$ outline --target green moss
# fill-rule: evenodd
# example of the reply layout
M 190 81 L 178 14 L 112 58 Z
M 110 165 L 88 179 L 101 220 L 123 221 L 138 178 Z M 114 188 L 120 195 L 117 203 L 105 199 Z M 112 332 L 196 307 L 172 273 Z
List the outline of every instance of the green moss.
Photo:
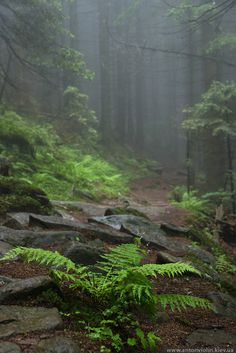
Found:
M 44 214 L 48 214 L 52 212 L 52 208 L 46 194 L 42 190 L 33 187 L 26 182 L 12 177 L 0 177 L 0 214 L 4 214 L 8 212 L 16 211 L 35 212 Z

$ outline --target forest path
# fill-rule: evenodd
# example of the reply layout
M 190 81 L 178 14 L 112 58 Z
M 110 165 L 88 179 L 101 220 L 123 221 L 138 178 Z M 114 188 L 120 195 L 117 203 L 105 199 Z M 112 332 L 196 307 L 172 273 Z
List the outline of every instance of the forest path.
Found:
M 124 207 L 128 203 L 130 208 L 132 208 L 144 213 L 150 218 L 150 220 L 156 223 L 171 223 L 177 225 L 184 225 L 186 217 L 189 213 L 185 210 L 172 206 L 170 202 L 170 193 L 174 186 L 183 184 L 184 183 L 181 177 L 176 177 L 168 175 L 158 176 L 154 177 L 147 177 L 134 181 L 130 185 L 130 193 L 127 195 L 122 195 L 116 199 L 103 199 L 100 203 L 80 201 L 55 201 L 54 204 L 63 206 L 73 206 L 82 210 L 83 212 L 72 211 L 73 216 L 85 222 L 87 216 L 103 216 L 106 209 L 116 207 Z

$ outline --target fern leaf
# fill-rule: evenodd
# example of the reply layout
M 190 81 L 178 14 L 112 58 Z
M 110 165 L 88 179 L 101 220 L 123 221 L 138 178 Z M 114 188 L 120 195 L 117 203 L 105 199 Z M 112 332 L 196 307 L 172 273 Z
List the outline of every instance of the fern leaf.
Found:
M 11 250 L 2 258 L 1 257 L 1 261 L 14 259 L 14 258 L 19 256 L 28 262 L 35 262 L 41 265 L 44 265 L 52 267 L 64 267 L 67 272 L 72 271 L 70 270 L 77 272 L 78 270 L 81 274 L 81 268 L 78 267 L 74 262 L 60 254 L 56 251 L 54 252 L 46 250 L 22 247 L 18 247 Z
M 162 276 L 166 275 L 170 277 L 173 277 L 177 275 L 182 275 L 187 272 L 193 273 L 196 274 L 201 275 L 201 273 L 195 268 L 189 264 L 185 263 L 177 262 L 178 263 L 162 264 L 145 264 L 142 266 L 135 268 L 134 271 L 137 272 L 141 273 L 145 276 L 157 277 L 157 275 L 161 275 Z
M 138 246 L 134 244 L 122 244 L 110 250 L 110 252 L 102 256 L 101 257 L 106 261 L 99 262 L 99 268 L 106 272 L 110 271 L 111 268 L 119 270 L 134 266 L 139 266 L 142 258 L 143 258 L 143 256 Z
M 213 309 L 212 303 L 209 300 L 202 298 L 187 295 L 171 294 L 162 294 L 157 296 L 157 300 L 163 308 L 164 309 L 166 309 L 167 305 L 169 305 L 172 311 L 178 310 L 179 311 L 185 310 L 189 307 L 194 308 Z

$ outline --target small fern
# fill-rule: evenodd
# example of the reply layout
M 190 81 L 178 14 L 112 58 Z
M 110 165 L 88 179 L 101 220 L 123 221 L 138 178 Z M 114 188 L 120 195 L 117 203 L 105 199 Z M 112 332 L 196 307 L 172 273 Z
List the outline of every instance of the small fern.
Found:
M 1 261 L 11 260 L 17 257 L 21 257 L 24 260 L 29 263 L 31 262 L 35 262 L 41 265 L 44 265 L 48 267 L 55 267 L 63 268 L 67 272 L 73 271 L 80 274 L 87 268 L 85 267 L 78 267 L 74 262 L 60 254 L 59 252 L 55 251 L 55 252 L 47 250 L 31 248 L 23 247 L 18 247 L 9 251 L 5 256 L 1 258 Z M 65 272 L 61 272 L 64 274 L 65 276 Z M 62 273 L 61 276 L 62 278 Z
M 111 340 L 111 344 L 112 348 L 119 352 L 124 345 L 134 346 L 140 343 L 145 351 L 149 349 L 154 351 L 156 347 L 156 343 L 159 339 L 154 333 L 150 332 L 146 334 L 141 329 L 133 313 L 134 307 L 153 315 L 156 311 L 159 304 L 164 310 L 168 306 L 173 310 L 181 311 L 190 308 L 199 308 L 211 309 L 211 303 L 206 299 L 177 294 L 156 294 L 153 288 L 153 284 L 150 278 L 166 275 L 172 277 L 185 274 L 187 272 L 200 276 L 200 272 L 190 265 L 186 263 L 164 264 L 141 264 L 144 254 L 138 245 L 134 244 L 123 244 L 110 250 L 110 252 L 102 256 L 102 261 L 98 262 L 96 272 L 91 272 L 88 267 L 77 265 L 72 261 L 56 252 L 46 250 L 20 247 L 12 250 L 5 255 L 1 260 L 10 260 L 19 256 L 28 262 L 36 262 L 51 268 L 50 273 L 57 283 L 66 282 L 71 290 L 76 290 L 78 302 L 82 302 L 82 307 L 85 307 L 84 298 L 87 297 L 94 313 L 92 318 L 88 321 L 99 322 L 98 326 L 88 326 L 89 333 L 90 337 L 100 339 L 102 343 L 107 339 Z M 127 335 L 124 335 L 124 327 L 136 334 L 136 338 L 132 337 L 127 339 Z M 123 331 L 119 332 L 119 327 L 123 327 Z

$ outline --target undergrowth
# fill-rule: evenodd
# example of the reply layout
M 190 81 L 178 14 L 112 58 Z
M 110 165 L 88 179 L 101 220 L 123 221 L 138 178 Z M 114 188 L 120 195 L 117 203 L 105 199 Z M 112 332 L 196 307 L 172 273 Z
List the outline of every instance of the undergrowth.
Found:
M 143 330 L 138 319 L 141 313 L 149 318 L 155 317 L 155 313 L 159 310 L 165 310 L 168 306 L 172 310 L 182 311 L 188 308 L 194 308 L 198 307 L 211 309 L 211 303 L 205 299 L 186 295 L 174 294 L 159 294 L 154 292 L 152 278 L 159 276 L 165 276 L 174 277 L 189 272 L 195 275 L 200 275 L 199 271 L 187 263 L 161 264 L 140 264 L 145 254 L 137 244 L 123 244 L 112 249 L 106 254 L 102 256 L 102 260 L 96 264 L 96 269 L 93 273 L 88 267 L 77 265 L 72 261 L 56 252 L 29 248 L 19 247 L 12 250 L 1 259 L 9 260 L 19 256 L 28 262 L 36 262 L 51 268 L 50 274 L 59 286 L 66 285 L 71 292 L 70 302 L 71 306 L 70 315 L 76 317 L 78 324 L 86 328 L 87 333 L 91 339 L 95 339 L 101 341 L 101 352 L 123 351 L 126 347 L 137 347 L 142 347 L 143 351 L 156 351 L 157 342 L 161 339 L 153 332 L 147 332 Z M 50 293 L 54 301 L 58 299 Z
M 101 197 L 113 197 L 128 192 L 128 183 L 134 173 L 136 177 L 143 174 L 148 171 L 145 165 L 145 161 L 138 163 L 130 151 L 127 155 L 124 150 L 120 157 L 116 158 L 115 151 L 113 158 L 108 157 L 99 145 L 97 136 L 87 136 L 87 139 L 80 136 L 76 140 L 70 141 L 63 140 L 57 135 L 53 126 L 47 123 L 39 124 L 28 119 L 22 117 L 13 112 L 5 112 L 0 118 L 0 155 L 8 158 L 11 162 L 12 166 L 11 171 L 12 175 L 17 177 L 44 190 L 51 199 L 77 199 L 86 196 L 97 199 Z

